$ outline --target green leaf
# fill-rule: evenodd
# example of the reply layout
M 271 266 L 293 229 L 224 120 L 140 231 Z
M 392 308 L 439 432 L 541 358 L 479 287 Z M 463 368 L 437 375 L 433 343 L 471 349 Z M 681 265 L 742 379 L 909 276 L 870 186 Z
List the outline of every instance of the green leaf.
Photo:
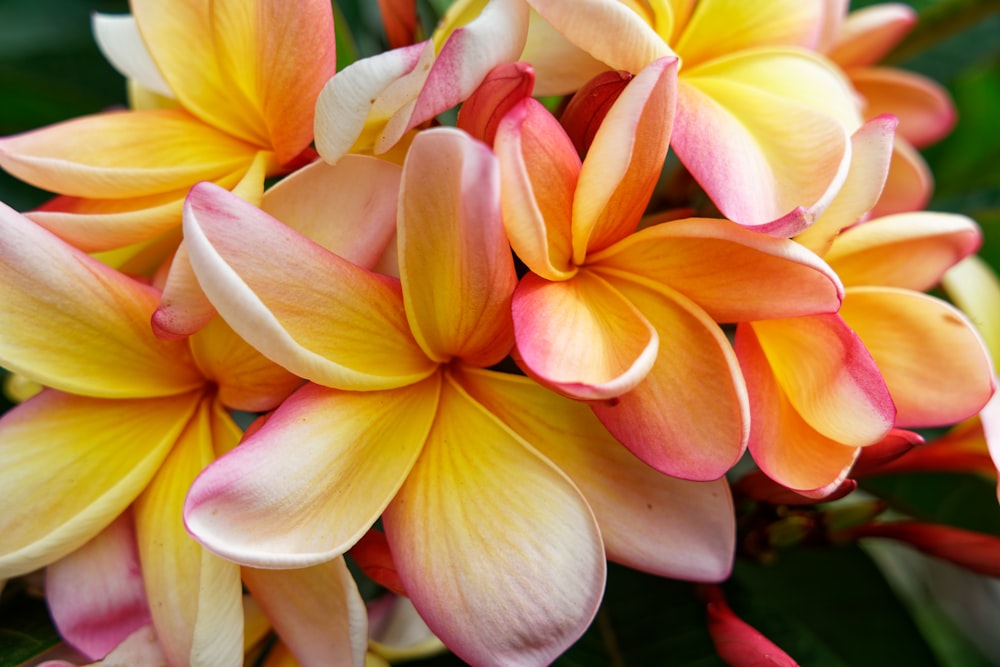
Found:
M 887 501 L 893 509 L 922 521 L 945 524 L 974 531 L 1000 536 L 1000 510 L 997 505 L 996 484 L 978 476 L 955 473 L 912 473 L 908 474 L 874 476 L 861 480 L 861 488 Z
M 16 667 L 24 662 L 45 652 L 59 643 L 60 639 L 49 617 L 45 603 L 40 599 L 18 592 L 5 600 L 0 610 L 0 667 Z

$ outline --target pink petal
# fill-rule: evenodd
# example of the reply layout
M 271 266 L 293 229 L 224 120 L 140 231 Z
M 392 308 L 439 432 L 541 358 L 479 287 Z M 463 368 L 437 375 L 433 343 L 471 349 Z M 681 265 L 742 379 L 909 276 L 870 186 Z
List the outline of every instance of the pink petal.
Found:
M 60 636 L 91 659 L 102 658 L 135 631 L 151 622 L 149 609 L 141 576 L 131 511 L 121 515 L 93 539 L 66 557 L 48 566 L 45 581 L 46 599 Z
M 405 588 L 424 621 L 462 660 L 486 667 L 546 664 L 579 638 L 594 616 L 604 587 L 605 563 L 598 526 L 580 493 L 567 478 L 446 376 L 439 407 L 426 447 L 382 519 Z
M 569 281 L 548 282 L 531 273 L 524 277 L 514 293 L 513 315 L 518 354 L 523 368 L 549 386 L 567 395 L 587 400 L 612 398 L 631 390 L 647 375 L 657 356 L 658 335 L 644 316 L 622 294 L 603 279 L 583 270 Z
M 429 357 L 443 363 L 455 357 L 475 366 L 491 366 L 505 357 L 513 346 L 514 338 L 510 301 L 517 278 L 500 214 L 500 183 L 496 158 L 488 148 L 457 129 L 441 128 L 422 131 L 413 141 L 406 158 L 400 192 L 398 236 L 399 262 L 406 313 L 415 338 Z
M 287 399 L 261 429 L 202 473 L 192 486 L 185 507 L 185 521 L 192 534 L 207 547 L 229 559 L 255 567 L 306 567 L 333 559 L 344 552 L 369 529 L 398 490 L 424 444 L 436 409 L 439 375 L 435 375 L 421 383 L 389 391 L 345 392 L 308 384 Z M 296 455 L 288 455 L 291 446 Z
M 486 77 L 476 90 L 460 107 L 457 118 L 457 127 L 488 145 L 492 145 L 499 124 L 506 114 L 520 101 L 530 96 L 534 82 L 534 70 L 528 63 L 524 62 L 498 64 Z

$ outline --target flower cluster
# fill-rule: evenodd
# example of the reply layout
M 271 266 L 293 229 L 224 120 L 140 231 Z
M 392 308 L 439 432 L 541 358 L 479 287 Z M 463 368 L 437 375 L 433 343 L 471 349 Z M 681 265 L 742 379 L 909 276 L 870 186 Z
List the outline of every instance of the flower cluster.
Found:
M 983 411 L 996 384 L 987 347 L 962 311 L 927 292 L 980 247 L 980 228 L 962 215 L 924 212 L 931 183 L 917 150 L 950 130 L 954 114 L 945 93 L 920 77 L 873 66 L 911 26 L 914 15 L 894 4 L 848 14 L 844 0 L 740 0 L 457 0 L 428 40 L 417 42 L 415 2 L 382 2 L 392 48 L 336 71 L 334 20 L 329 0 L 131 0 L 131 16 L 95 16 L 94 31 L 103 51 L 128 79 L 131 106 L 0 139 L 0 167 L 55 197 L 33 212 L 0 209 L 0 366 L 38 386 L 0 421 L 1 579 L 46 568 L 46 599 L 61 634 L 87 658 L 173 665 L 242 665 L 246 648 L 272 628 L 280 639 L 267 664 L 363 664 L 379 611 L 359 595 L 345 553 L 457 656 L 474 665 L 547 665 L 588 628 L 602 599 L 608 560 L 659 576 L 713 584 L 729 577 L 737 547 L 736 514 L 727 474 L 743 459 L 739 493 L 792 505 L 848 494 L 867 467 L 904 465 L 917 428 L 952 426 Z M 755 646 L 768 641 L 736 618 L 715 587 L 706 588 L 712 631 L 725 658 L 727 637 Z M 870 523 L 829 535 L 833 539 L 921 534 Z M 956 303 L 986 279 L 952 272 Z

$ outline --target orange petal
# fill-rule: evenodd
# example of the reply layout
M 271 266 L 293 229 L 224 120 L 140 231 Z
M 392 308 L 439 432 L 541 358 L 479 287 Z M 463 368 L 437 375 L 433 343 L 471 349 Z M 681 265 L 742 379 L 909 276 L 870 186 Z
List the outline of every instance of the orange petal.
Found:
M 524 277 L 514 293 L 513 316 L 519 358 L 528 372 L 559 392 L 585 400 L 613 398 L 632 389 L 645 377 L 657 357 L 658 336 L 646 318 L 617 290 L 600 277 L 585 271 L 568 281 L 548 282 L 533 274 Z
M 894 148 L 888 176 L 880 199 L 869 215 L 874 218 L 900 213 L 923 210 L 930 200 L 933 187 L 933 177 L 926 162 L 918 151 L 898 135 L 894 142 Z
M 413 142 L 405 160 L 399 199 L 398 250 L 402 286 L 408 321 L 417 341 L 432 360 L 445 363 L 455 356 L 475 366 L 492 366 L 508 354 L 514 341 L 510 302 L 517 278 L 500 214 L 500 184 L 496 156 L 483 144 L 456 129 L 442 128 L 420 132 Z
M 957 119 L 956 111 L 948 93 L 942 86 L 923 76 L 892 68 L 867 68 L 850 71 L 851 81 L 855 88 L 866 100 L 865 115 L 869 118 L 884 114 L 891 114 L 899 117 L 899 135 L 918 148 L 923 148 L 944 138 L 953 128 Z
M 879 61 L 886 55 L 910 32 L 917 20 L 917 15 L 913 8 L 901 3 L 886 3 L 867 7 L 854 11 L 847 15 L 829 53 L 830 58 L 846 69 L 870 65 Z
M 918 292 L 892 288 L 849 288 L 840 314 L 859 335 L 872 355 L 885 380 L 897 409 L 896 424 L 901 427 L 925 427 L 950 425 L 976 414 L 986 403 L 994 389 L 990 360 L 979 336 L 965 317 L 949 304 Z

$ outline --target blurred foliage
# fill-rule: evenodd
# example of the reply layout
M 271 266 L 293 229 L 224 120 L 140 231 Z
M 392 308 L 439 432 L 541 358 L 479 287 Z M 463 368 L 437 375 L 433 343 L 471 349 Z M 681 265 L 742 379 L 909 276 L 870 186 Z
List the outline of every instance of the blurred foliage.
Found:
M 948 656 L 962 655 L 964 665 L 988 664 L 950 624 L 942 623 L 931 632 L 917 623 L 866 552 L 855 546 L 817 549 L 798 546 L 778 552 L 773 563 L 740 561 L 725 589 L 733 609 L 804 664 L 822 666 L 947 665 Z M 960 114 L 954 134 L 924 152 L 937 181 L 931 209 L 965 213 L 978 220 L 985 230 L 984 257 L 1000 268 L 1000 73 L 1000 0 L 910 0 L 922 21 L 886 62 L 932 77 L 952 92 Z M 0 134 L 12 134 L 126 103 L 123 80 L 104 60 L 90 35 L 90 12 L 127 12 L 127 0 L 0 0 Z M 654 577 L 611 565 L 604 605 L 590 630 L 555 664 L 570 667 L 668 664 L 692 667 L 719 666 L 707 632 L 704 607 L 694 585 Z M 870 478 L 862 488 L 886 501 L 895 512 L 999 535 L 1000 521 L 994 485 L 981 479 L 957 474 L 924 474 Z M 40 601 L 14 588 L 0 600 L 0 667 L 15 667 L 58 641 Z M 343 0 L 337 2 L 339 67 L 386 48 L 375 1 Z M 0 200 L 22 211 L 40 204 L 47 195 L 0 173 Z M 449 0 L 419 0 L 420 17 L 429 31 Z M 410 664 L 426 667 L 463 664 L 456 657 L 447 655 Z M 854 7 L 876 3 L 863 0 Z

